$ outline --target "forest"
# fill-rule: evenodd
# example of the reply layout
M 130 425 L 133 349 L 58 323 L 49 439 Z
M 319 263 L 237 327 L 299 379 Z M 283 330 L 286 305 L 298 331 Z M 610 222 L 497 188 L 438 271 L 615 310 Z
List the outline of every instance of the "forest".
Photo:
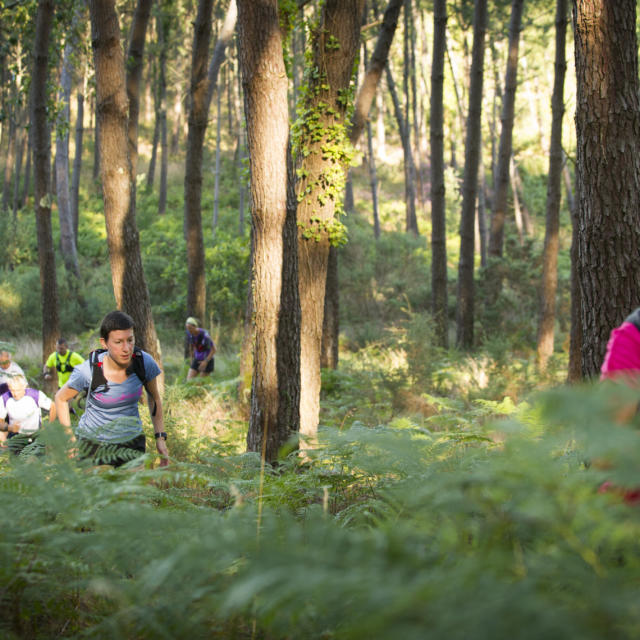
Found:
M 35 439 L 18 454 L 0 440 L 0 635 L 5 638 L 441 639 L 640 638 L 640 451 L 637 382 L 599 379 L 611 334 L 640 304 L 640 91 L 636 0 L 1 0 L 0 5 L 0 349 L 23 368 L 29 387 L 59 398 L 58 378 L 44 373 L 60 336 L 84 359 L 101 344 L 100 319 L 117 308 L 135 321 L 135 343 L 156 361 L 169 465 L 153 445 L 158 435 L 156 413 L 139 407 L 147 452 L 119 467 L 83 460 L 64 419 L 43 420 Z M 192 378 L 186 328 L 194 317 L 217 347 L 212 375 Z M 90 399 L 70 419 L 74 432 Z

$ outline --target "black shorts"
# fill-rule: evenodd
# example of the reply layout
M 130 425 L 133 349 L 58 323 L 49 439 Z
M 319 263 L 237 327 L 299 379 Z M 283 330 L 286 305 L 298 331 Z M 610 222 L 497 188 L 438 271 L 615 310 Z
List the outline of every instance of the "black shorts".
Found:
M 190 368 L 200 372 L 199 366 L 203 360 L 197 360 L 195 357 L 190 364 Z M 210 373 L 214 371 L 214 362 L 215 358 L 212 357 L 207 364 L 205 371 L 206 373 Z
M 100 465 L 107 464 L 116 467 L 118 467 L 145 453 L 146 449 L 146 439 L 143 433 L 129 441 L 122 443 L 99 443 L 83 438 L 78 438 L 78 442 L 79 456 L 80 460 L 90 459 L 94 465 Z

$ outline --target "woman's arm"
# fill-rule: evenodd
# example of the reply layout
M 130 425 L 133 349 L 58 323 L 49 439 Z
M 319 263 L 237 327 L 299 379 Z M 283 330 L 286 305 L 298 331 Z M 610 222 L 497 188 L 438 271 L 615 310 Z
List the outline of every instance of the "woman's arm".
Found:
M 153 380 L 147 381 L 145 386 L 147 392 L 147 396 L 150 414 L 154 430 L 154 434 L 165 433 L 162 403 L 159 392 L 156 377 Z M 155 437 L 156 447 L 161 457 L 160 466 L 168 466 L 168 458 L 169 454 L 165 438 L 163 437 Z
M 53 408 L 54 419 L 56 414 L 59 421 L 63 426 L 70 427 L 71 425 L 69 407 L 69 401 L 78 395 L 78 391 L 68 386 L 68 382 L 55 394 L 55 404 Z

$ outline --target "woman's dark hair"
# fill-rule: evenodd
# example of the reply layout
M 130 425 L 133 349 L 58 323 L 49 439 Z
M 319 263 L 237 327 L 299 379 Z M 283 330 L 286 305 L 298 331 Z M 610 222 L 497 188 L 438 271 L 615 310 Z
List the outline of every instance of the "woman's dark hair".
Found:
M 133 329 L 135 326 L 133 319 L 127 314 L 119 310 L 115 310 L 107 314 L 103 319 L 100 328 L 100 337 L 107 341 L 111 331 L 122 330 Z

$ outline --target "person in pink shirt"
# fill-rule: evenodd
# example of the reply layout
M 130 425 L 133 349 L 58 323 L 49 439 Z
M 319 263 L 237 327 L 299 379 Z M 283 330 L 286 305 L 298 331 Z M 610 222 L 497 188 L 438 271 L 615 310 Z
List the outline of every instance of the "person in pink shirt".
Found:
M 640 390 L 640 307 L 629 315 L 620 326 L 612 330 L 607 346 L 607 351 L 601 369 L 600 380 L 617 380 L 625 383 Z M 640 488 L 620 490 L 616 488 L 610 482 L 606 482 L 599 488 L 600 493 L 614 489 L 620 491 L 626 503 L 631 504 L 640 504 Z M 616 412 L 615 419 L 620 423 L 628 423 L 638 411 L 638 401 L 622 405 Z

